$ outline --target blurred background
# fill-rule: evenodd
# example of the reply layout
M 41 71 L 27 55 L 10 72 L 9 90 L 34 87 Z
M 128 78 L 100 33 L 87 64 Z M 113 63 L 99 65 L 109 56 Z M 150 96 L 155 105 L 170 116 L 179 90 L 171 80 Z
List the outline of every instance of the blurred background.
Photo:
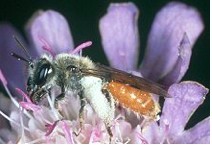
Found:
M 93 41 L 92 49 L 85 49 L 82 55 L 88 55 L 93 61 L 108 65 L 106 58 L 102 49 L 99 31 L 98 26 L 99 20 L 106 12 L 108 5 L 112 2 L 125 2 L 123 1 L 95 0 L 89 1 L 80 1 L 60 0 L 62 1 L 54 0 L 20 0 L 16 1 L 12 0 L 0 0 L 0 22 L 9 22 L 15 27 L 24 35 L 24 26 L 33 13 L 39 9 L 47 10 L 48 9 L 52 9 L 57 11 L 61 13 L 67 20 L 71 28 L 72 34 L 74 40 L 75 46 L 80 44 L 85 41 L 89 40 Z M 209 19 L 210 13 L 210 1 L 208 0 L 201 1 L 197 0 L 182 0 L 180 1 L 197 8 L 202 16 L 205 25 L 205 29 L 199 38 L 194 46 L 191 61 L 190 67 L 183 80 L 193 80 L 198 82 L 202 84 L 208 88 L 210 87 L 210 50 L 209 46 L 210 42 L 210 26 Z M 140 38 L 140 56 L 139 63 L 142 59 L 146 45 L 148 33 L 151 27 L 154 17 L 159 10 L 166 4 L 171 1 L 169 0 L 152 1 L 146 0 L 133 0 L 130 2 L 134 2 L 140 11 L 139 19 L 138 22 Z M 191 118 L 187 127 L 188 128 L 194 125 L 201 120 L 210 115 L 210 106 L 209 93 L 203 105 L 201 105 Z

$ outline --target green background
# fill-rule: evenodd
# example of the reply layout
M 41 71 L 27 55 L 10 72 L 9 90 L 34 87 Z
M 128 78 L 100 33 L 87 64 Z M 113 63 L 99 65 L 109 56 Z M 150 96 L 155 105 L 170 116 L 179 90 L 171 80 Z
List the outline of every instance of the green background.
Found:
M 108 6 L 110 2 L 124 2 L 122 1 L 96 0 L 87 0 L 82 1 L 54 0 L 17 0 L 0 0 L 0 22 L 9 22 L 13 24 L 18 30 L 24 34 L 24 25 L 34 12 L 40 9 L 46 10 L 51 9 L 55 10 L 61 13 L 68 21 L 71 28 L 72 33 L 75 45 L 77 45 L 87 40 L 93 41 L 92 49 L 88 49 L 83 52 L 84 55 L 87 55 L 92 58 L 95 62 L 99 62 L 104 64 L 108 64 L 105 56 L 103 50 L 98 48 L 101 48 L 100 36 L 98 28 L 98 24 L 99 20 L 106 12 Z M 182 0 L 182 2 L 195 7 L 199 10 L 202 16 L 205 25 L 205 29 L 194 46 L 191 61 L 190 67 L 183 80 L 194 80 L 200 83 L 209 88 L 210 82 L 210 62 L 210 52 L 209 54 L 210 48 L 209 49 L 210 39 L 210 25 L 209 20 L 210 0 L 191 0 Z M 140 38 L 141 44 L 140 59 L 139 63 L 142 60 L 147 40 L 148 33 L 149 31 L 155 15 L 166 3 L 171 1 L 163 0 L 132 0 L 136 5 L 140 11 L 139 22 L 138 21 L 139 27 Z M 201 120 L 209 115 L 210 111 L 210 105 L 209 94 L 208 94 L 204 103 L 195 113 L 192 117 L 187 128 L 192 126 Z

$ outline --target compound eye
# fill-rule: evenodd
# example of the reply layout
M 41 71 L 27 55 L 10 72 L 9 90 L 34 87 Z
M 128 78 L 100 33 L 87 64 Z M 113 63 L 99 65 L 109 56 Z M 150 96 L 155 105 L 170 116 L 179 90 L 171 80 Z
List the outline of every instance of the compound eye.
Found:
M 37 75 L 35 79 L 35 84 L 40 85 L 40 86 L 45 84 L 49 74 L 52 72 L 52 68 L 50 64 L 43 64 L 40 69 L 39 71 L 38 69 Z

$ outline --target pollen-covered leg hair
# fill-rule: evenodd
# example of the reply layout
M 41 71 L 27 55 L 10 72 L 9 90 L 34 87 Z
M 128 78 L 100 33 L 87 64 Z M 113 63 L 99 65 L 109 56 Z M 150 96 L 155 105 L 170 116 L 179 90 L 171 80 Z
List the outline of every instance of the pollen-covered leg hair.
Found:
M 110 99 L 113 99 L 111 95 L 107 89 L 106 88 L 106 84 L 104 87 L 103 85 L 102 92 L 105 96 L 107 100 L 107 101 L 111 103 L 111 104 L 111 108 L 113 104 L 112 103 L 115 103 Z M 105 123 L 106 128 L 109 135 L 109 137 L 110 143 L 111 143 L 113 135 L 111 128 L 111 125 L 107 123 Z
M 109 92 L 106 88 L 106 84 L 105 87 L 104 85 L 101 91 L 102 91 L 102 92 L 105 96 L 108 102 L 112 103 L 111 98 L 112 97 Z M 111 103 L 111 105 L 112 105 L 112 104 Z
M 83 95 L 90 104 L 91 106 L 99 117 L 99 118 L 103 120 L 106 125 L 106 127 L 111 139 L 112 134 L 110 128 L 111 125 L 113 120 L 114 120 L 115 111 L 115 107 L 114 100 L 112 97 L 106 98 L 105 94 L 102 92 L 102 88 L 104 88 L 102 79 L 96 77 L 90 76 L 86 76 L 81 79 L 81 83 L 84 89 L 83 91 Z

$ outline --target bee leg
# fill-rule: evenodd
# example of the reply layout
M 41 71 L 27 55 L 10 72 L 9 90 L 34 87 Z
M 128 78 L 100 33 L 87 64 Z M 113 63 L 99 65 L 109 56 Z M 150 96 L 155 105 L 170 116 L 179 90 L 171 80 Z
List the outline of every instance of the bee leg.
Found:
M 109 135 L 109 143 L 111 143 L 113 135 L 111 128 L 111 126 L 107 124 L 105 124 L 107 131 Z
M 58 95 L 55 99 L 57 101 L 62 100 L 65 96 L 65 92 L 62 92 L 62 93 Z
M 108 86 L 105 85 L 104 87 L 103 85 L 102 92 L 105 96 L 107 98 L 108 102 L 111 102 L 112 103 L 110 94 L 108 90 L 105 88 Z M 105 123 L 106 128 L 109 135 L 109 139 L 110 143 L 111 143 L 113 135 L 112 131 L 111 130 L 111 125 L 110 125 L 107 123 Z M 111 105 L 112 105 L 112 104 L 111 103 Z
M 81 99 L 81 106 L 79 112 L 80 128 L 82 128 L 82 127 L 84 120 L 84 114 L 83 116 L 84 108 L 86 103 L 84 99 Z
M 109 103 L 110 101 L 111 103 L 111 97 L 107 89 L 106 90 L 106 86 L 103 86 L 102 91 L 102 92 L 105 96 Z
M 57 109 L 58 105 L 58 101 L 63 99 L 65 96 L 65 89 L 63 85 L 61 88 L 61 94 L 58 95 L 55 99 L 55 106 Z
M 78 132 L 74 132 L 75 135 L 78 136 L 82 130 L 84 121 L 84 117 L 83 112 L 84 114 L 84 108 L 86 104 L 86 101 L 84 97 L 83 98 L 81 94 L 83 93 L 79 93 L 80 99 L 80 104 L 81 102 L 80 106 L 81 105 L 79 112 L 79 118 L 80 124 L 80 128 Z

